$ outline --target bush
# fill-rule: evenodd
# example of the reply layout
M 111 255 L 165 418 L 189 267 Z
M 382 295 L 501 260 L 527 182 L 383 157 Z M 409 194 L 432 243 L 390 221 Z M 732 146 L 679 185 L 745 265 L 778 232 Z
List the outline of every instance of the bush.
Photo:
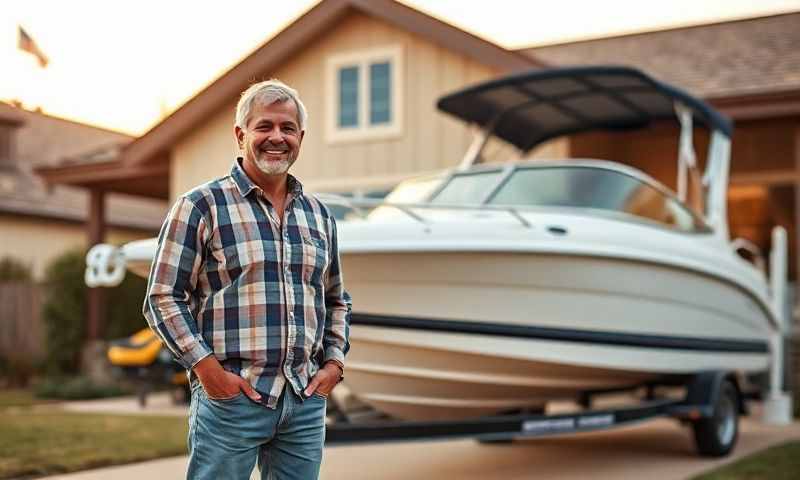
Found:
M 0 282 L 29 282 L 32 278 L 31 267 L 19 260 L 9 257 L 4 257 L 0 259 Z
M 142 314 L 142 308 L 147 282 L 144 278 L 128 273 L 120 285 L 114 288 L 108 289 L 106 316 L 107 322 L 103 331 L 105 339 L 112 340 L 129 336 L 147 326 L 146 322 Z
M 80 355 L 86 335 L 86 297 L 88 287 L 84 283 L 85 263 L 85 251 L 70 251 L 56 258 L 46 269 L 46 282 L 48 293 L 42 313 L 45 326 L 47 349 L 47 367 L 50 374 L 56 375 L 77 373 L 79 369 Z M 106 314 L 101 330 L 104 339 L 113 339 L 128 336 L 141 329 L 146 325 L 141 313 L 146 284 L 145 280 L 129 274 L 119 286 L 106 289 Z
M 46 362 L 49 373 L 56 374 L 67 372 L 78 372 L 80 355 L 86 329 L 86 287 L 84 282 L 85 256 L 79 251 L 72 251 L 58 257 L 46 268 L 45 279 L 47 293 L 42 312 L 47 347 Z
M 130 393 L 130 391 L 115 384 L 100 384 L 94 383 L 86 377 L 78 376 L 72 377 L 49 377 L 37 383 L 34 387 L 34 393 L 36 397 L 50 399 L 73 400 L 104 398 L 118 396 Z

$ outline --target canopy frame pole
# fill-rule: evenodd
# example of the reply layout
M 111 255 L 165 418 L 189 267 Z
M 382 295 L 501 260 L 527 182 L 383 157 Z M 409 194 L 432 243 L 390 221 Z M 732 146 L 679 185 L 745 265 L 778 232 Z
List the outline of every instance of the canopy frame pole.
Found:
M 458 167 L 458 170 L 464 170 L 468 169 L 474 165 L 480 163 L 481 159 L 481 154 L 486 145 L 493 134 L 494 129 L 499 120 L 506 112 L 503 112 L 495 116 L 486 126 L 479 128 L 479 131 L 475 134 L 472 142 L 466 152 L 461 162 Z
M 731 141 L 727 135 L 718 130 L 712 130 L 708 153 L 708 163 L 701 182 L 705 187 L 706 196 L 705 203 L 705 213 L 707 222 L 714 232 L 716 236 L 726 241 L 730 241 L 727 219 L 727 192 L 729 180 L 730 155 Z
M 681 127 L 679 141 L 678 170 L 677 189 L 678 197 L 682 202 L 686 203 L 687 199 L 687 180 L 688 170 L 696 168 L 696 156 L 693 144 L 693 120 L 691 110 L 681 103 L 676 101 L 674 107 L 676 113 Z

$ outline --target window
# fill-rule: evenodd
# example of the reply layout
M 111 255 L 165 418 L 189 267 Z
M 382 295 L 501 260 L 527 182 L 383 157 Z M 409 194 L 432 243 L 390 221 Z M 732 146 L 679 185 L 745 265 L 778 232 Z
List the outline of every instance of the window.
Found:
M 326 98 L 327 102 L 326 139 L 331 143 L 398 137 L 402 128 L 402 84 L 402 48 L 395 46 L 354 52 L 332 56 L 328 59 L 326 67 Z
M 338 127 L 343 128 L 358 127 L 358 67 L 346 67 L 339 70 L 339 114 Z

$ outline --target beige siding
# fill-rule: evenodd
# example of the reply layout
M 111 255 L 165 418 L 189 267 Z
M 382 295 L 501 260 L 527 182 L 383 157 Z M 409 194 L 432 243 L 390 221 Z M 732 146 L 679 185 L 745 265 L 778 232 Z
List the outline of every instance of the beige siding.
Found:
M 8 256 L 23 262 L 31 267 L 35 278 L 41 279 L 48 264 L 62 253 L 75 248 L 85 248 L 87 237 L 86 229 L 82 224 L 52 221 L 27 217 L 0 215 L 0 258 Z M 151 237 L 152 233 L 147 233 L 124 229 L 111 229 L 106 237 L 106 242 L 118 245 L 134 240 Z
M 237 147 L 234 132 L 234 122 L 235 100 L 232 100 L 231 105 L 205 121 L 200 121 L 193 132 L 183 140 L 178 143 L 172 152 L 170 182 L 170 199 L 174 200 L 179 195 L 198 185 L 225 174 L 229 171 L 234 158 L 237 154 Z
M 299 159 L 292 171 L 314 190 L 347 190 L 390 184 L 402 178 L 457 165 L 469 143 L 470 136 L 466 126 L 437 112 L 435 106 L 436 99 L 443 94 L 497 75 L 487 67 L 407 32 L 361 14 L 354 13 L 343 20 L 338 27 L 316 41 L 284 66 L 273 72 L 263 72 L 262 78 L 277 77 L 298 89 L 309 111 L 309 123 Z M 404 64 L 402 92 L 404 118 L 402 136 L 392 139 L 355 141 L 351 143 L 328 144 L 325 137 L 325 77 L 326 59 L 333 55 L 371 48 L 397 46 L 402 46 Z M 171 198 L 197 185 L 227 172 L 237 151 L 232 130 L 236 98 L 231 98 L 229 104 L 215 115 L 199 124 L 197 129 L 178 143 L 172 153 L 173 164 Z

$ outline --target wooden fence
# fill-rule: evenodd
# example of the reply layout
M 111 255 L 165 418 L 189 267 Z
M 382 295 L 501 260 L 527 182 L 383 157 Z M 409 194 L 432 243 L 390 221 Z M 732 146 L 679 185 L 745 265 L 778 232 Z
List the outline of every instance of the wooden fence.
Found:
M 40 313 L 44 297 L 43 296 L 44 290 L 42 286 L 14 282 L 0 283 L 0 355 L 7 357 L 24 357 L 31 360 L 42 358 L 45 354 L 44 335 L 44 328 Z

